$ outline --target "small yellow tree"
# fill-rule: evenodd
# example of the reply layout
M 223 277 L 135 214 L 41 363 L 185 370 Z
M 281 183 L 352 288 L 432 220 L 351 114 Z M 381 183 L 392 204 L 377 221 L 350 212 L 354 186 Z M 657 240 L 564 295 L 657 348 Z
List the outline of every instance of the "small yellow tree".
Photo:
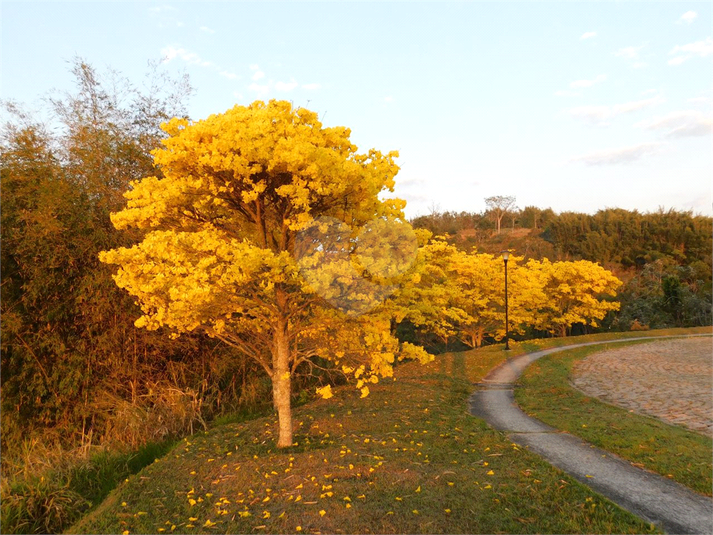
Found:
M 461 342 L 473 348 L 480 347 L 486 337 L 501 339 L 505 337 L 505 323 L 504 264 L 502 258 L 489 254 L 468 253 L 454 250 L 447 270 L 450 276 L 449 306 L 446 312 L 449 321 Z M 542 301 L 543 294 L 538 278 L 521 264 L 523 257 L 510 256 L 508 270 L 510 289 L 508 302 L 509 308 L 510 333 L 521 332 L 524 327 L 533 323 L 536 312 L 536 305 Z
M 493 256 L 488 254 L 470 254 L 458 250 L 452 257 L 449 271 L 454 283 L 448 315 L 457 332 L 458 338 L 465 344 L 473 348 L 480 347 L 485 336 L 494 335 L 504 328 L 504 303 L 502 262 L 497 262 Z
M 120 266 L 115 282 L 136 297 L 144 313 L 135 324 L 152 330 L 167 325 L 175 334 L 200 330 L 227 343 L 260 364 L 272 381 L 273 399 L 279 422 L 278 447 L 293 445 L 291 407 L 292 376 L 298 366 L 316 356 L 328 359 L 355 377 L 364 397 L 368 392 L 367 383 L 391 374 L 394 361 L 405 356 L 428 360 L 426 351 L 408 344 L 400 345 L 391 333 L 390 320 L 381 304 L 389 292 L 383 290 L 384 281 L 398 276 L 379 264 L 379 255 L 368 252 L 383 246 L 375 239 L 357 239 L 369 222 L 402 220 L 405 202 L 398 199 L 379 200 L 379 193 L 393 191 L 397 152 L 383 154 L 375 150 L 359 155 L 346 128 L 324 128 L 315 113 L 283 101 L 256 102 L 247 107 L 238 106 L 202 121 L 172 120 L 164 127 L 169 136 L 153 155 L 165 178 L 148 177 L 130 184 L 127 208 L 111 216 L 116 228 L 136 227 L 147 230 L 143 240 L 132 247 L 103 252 L 100 260 Z M 362 242 L 362 263 L 352 261 L 354 249 Z M 373 274 L 376 265 L 382 280 Z M 328 398 L 329 389 L 320 390 Z
M 536 329 L 545 330 L 563 336 L 567 336 L 567 331 L 575 322 L 596 327 L 609 311 L 616 311 L 621 306 L 619 302 L 606 300 L 606 297 L 615 297 L 617 288 L 623 284 L 615 275 L 598 264 L 589 261 L 561 262 L 553 262 L 545 259 L 541 262 L 529 261 L 526 268 L 539 279 L 539 285 L 543 291 L 541 303 L 536 303 L 537 311 L 533 325 Z
M 419 250 L 412 275 L 398 290 L 394 302 L 394 317 L 397 322 L 407 319 L 422 330 L 436 336 L 446 344 L 457 334 L 450 318 L 450 313 L 456 282 L 450 271 L 453 255 L 457 253 L 457 249 L 439 238 L 429 242 L 432 233 L 424 229 L 419 229 L 422 246 Z

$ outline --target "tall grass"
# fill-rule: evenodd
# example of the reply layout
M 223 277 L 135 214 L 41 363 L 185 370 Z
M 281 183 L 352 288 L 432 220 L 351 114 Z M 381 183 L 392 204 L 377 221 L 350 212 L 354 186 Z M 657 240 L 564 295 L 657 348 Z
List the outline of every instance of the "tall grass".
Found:
M 63 452 L 61 459 L 58 452 L 47 452 L 56 462 L 55 467 L 49 468 L 44 464 L 31 463 L 11 477 L 4 477 L 0 486 L 1 502 L 1 521 L 0 526 L 2 533 L 59 533 L 63 531 L 94 506 L 100 503 L 119 482 L 140 470 L 165 454 L 176 443 L 171 440 L 152 442 L 130 452 L 117 453 L 102 449 L 84 457 L 78 451 L 73 455 Z

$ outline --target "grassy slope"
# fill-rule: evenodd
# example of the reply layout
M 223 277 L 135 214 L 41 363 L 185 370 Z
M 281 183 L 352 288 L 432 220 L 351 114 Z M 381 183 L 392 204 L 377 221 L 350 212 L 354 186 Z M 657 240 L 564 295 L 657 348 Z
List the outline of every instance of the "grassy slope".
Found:
M 475 382 L 506 356 L 501 346 L 441 356 L 425 368 L 413 362 L 398 367 L 395 380 L 373 385 L 370 397 L 362 399 L 349 387 L 338 389 L 333 400 L 312 402 L 295 410 L 296 446 L 285 452 L 274 449 L 275 417 L 265 417 L 242 423 L 226 424 L 185 440 L 174 450 L 121 485 L 96 510 L 73 527 L 71 532 L 112 533 L 274 532 L 449 533 L 611 532 L 638 533 L 649 531 L 649 526 L 602 498 L 527 451 L 515 446 L 480 420 L 467 414 L 466 402 Z M 557 339 L 515 346 L 509 357 L 537 346 L 565 345 L 617 335 L 598 335 L 565 340 Z
M 596 346 L 556 354 L 538 361 L 528 368 L 519 382 L 524 387 L 516 390 L 516 401 L 527 413 L 557 428 L 578 436 L 639 466 L 668 477 L 697 491 L 710 496 L 713 483 L 713 441 L 707 437 L 678 426 L 668 425 L 657 419 L 634 413 L 587 396 L 570 385 L 569 380 L 574 363 L 592 353 L 605 350 L 609 346 Z M 625 344 L 617 344 L 610 347 L 620 347 Z

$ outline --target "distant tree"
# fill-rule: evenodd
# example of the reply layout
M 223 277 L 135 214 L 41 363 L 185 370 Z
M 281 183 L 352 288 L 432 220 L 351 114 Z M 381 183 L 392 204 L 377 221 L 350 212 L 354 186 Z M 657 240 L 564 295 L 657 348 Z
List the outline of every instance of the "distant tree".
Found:
M 491 197 L 485 198 L 485 202 L 488 209 L 496 223 L 497 234 L 499 234 L 501 229 L 501 222 L 505 215 L 509 213 L 513 208 L 517 198 L 513 196 L 493 196 Z
M 572 262 L 553 262 L 545 259 L 541 262 L 530 260 L 526 267 L 540 278 L 539 286 L 543 291 L 544 301 L 538 304 L 533 326 L 539 330 L 545 330 L 560 336 L 566 336 L 569 329 L 576 323 L 598 327 L 609 311 L 618 311 L 621 303 L 608 299 L 615 297 L 622 282 L 609 271 L 595 263 L 583 260 Z
M 466 253 L 461 250 L 453 254 L 449 270 L 452 288 L 450 302 L 446 314 L 461 342 L 472 348 L 480 347 L 485 338 L 502 339 L 505 335 L 505 325 L 504 264 L 500 255 Z M 511 256 L 508 263 L 508 271 L 511 290 L 508 301 L 510 310 L 509 321 L 509 333 L 523 332 L 524 326 L 532 324 L 535 320 L 537 311 L 536 306 L 545 299 L 535 272 L 526 268 L 522 263 L 523 257 Z
M 521 211 L 518 206 L 513 206 L 509 211 L 508 215 L 510 219 L 511 223 L 511 229 L 514 231 L 516 223 L 519 219 L 520 217 Z
M 555 215 L 551 208 L 543 209 L 533 206 L 526 206 L 520 213 L 520 223 L 523 228 L 528 228 L 536 230 L 542 229 Z

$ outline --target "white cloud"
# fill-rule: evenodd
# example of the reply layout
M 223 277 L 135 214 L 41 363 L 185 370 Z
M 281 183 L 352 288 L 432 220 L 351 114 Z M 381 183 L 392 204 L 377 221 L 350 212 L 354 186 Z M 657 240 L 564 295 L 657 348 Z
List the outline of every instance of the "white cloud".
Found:
M 683 45 L 676 45 L 668 54 L 677 56 L 668 61 L 668 65 L 678 65 L 696 56 L 703 57 L 713 54 L 713 38 L 709 37 L 703 40 Z
M 612 112 L 614 116 L 635 111 L 660 104 L 666 101 L 662 96 L 657 96 L 652 98 L 638 101 L 634 101 L 618 105 L 612 106 Z
M 652 98 L 624 103 L 611 106 L 607 105 L 595 106 L 583 106 L 569 109 L 568 111 L 573 117 L 601 126 L 608 126 L 606 121 L 622 114 L 628 113 L 663 103 L 665 100 L 660 95 Z
M 585 32 L 580 38 L 580 40 L 583 40 L 591 38 L 596 36 L 598 34 L 595 32 Z
M 210 34 L 214 34 L 216 33 L 215 30 L 212 29 L 206 26 L 200 26 L 199 30 Z
M 394 102 L 394 98 L 391 96 L 385 96 L 384 99 L 385 102 L 390 103 L 390 102 Z
M 572 108 L 568 110 L 571 116 L 575 118 L 584 120 L 591 123 L 602 125 L 602 126 L 607 125 L 606 120 L 611 117 L 611 108 L 608 106 L 579 106 L 581 107 Z
M 406 193 L 399 194 L 403 199 L 412 204 L 424 204 L 429 203 L 434 204 L 433 198 L 432 196 Z
M 636 62 L 632 64 L 632 66 L 633 68 L 638 69 L 646 67 L 648 64 L 649 63 L 641 62 Z
M 265 73 L 263 71 L 259 70 L 258 70 L 253 74 L 252 79 L 256 81 L 261 79 L 265 77 Z
M 616 56 L 634 60 L 639 58 L 639 54 L 641 50 L 646 46 L 642 45 L 634 48 L 634 46 L 626 47 L 620 49 L 613 54 Z
M 235 91 L 231 94 L 238 99 L 242 99 L 243 97 L 242 93 Z
M 606 80 L 607 76 L 603 74 L 596 76 L 596 78 L 592 80 L 578 80 L 570 83 L 570 88 L 583 88 L 590 87 L 598 83 L 600 83 Z
M 690 24 L 696 19 L 698 15 L 695 11 L 687 11 L 687 12 L 683 14 L 677 22 L 679 23 L 686 22 L 684 23 Z
M 256 84 L 258 83 L 253 83 L 248 86 L 249 90 L 254 92 L 258 94 L 258 96 L 264 96 L 268 92 L 270 88 L 269 84 L 264 85 Z
M 224 70 L 219 73 L 220 75 L 225 77 L 229 79 L 237 79 L 238 77 L 238 75 L 234 73 L 227 71 Z
M 298 86 L 297 82 L 293 80 L 289 81 L 291 82 L 282 82 L 280 81 L 275 84 L 275 88 L 277 91 L 286 92 L 292 91 L 294 88 Z
M 183 48 L 177 48 L 173 46 L 167 46 L 162 49 L 161 52 L 163 58 L 163 62 L 166 63 L 176 58 L 180 59 L 191 65 L 209 66 L 213 63 L 202 59 L 196 53 L 190 52 Z
M 157 13 L 168 11 L 171 11 L 175 9 L 174 7 L 166 4 L 159 6 L 154 6 L 150 8 L 149 9 L 150 12 Z
M 308 90 L 314 90 L 319 89 L 321 88 L 321 84 L 317 83 L 308 83 L 310 84 L 306 84 L 302 85 L 302 88 Z
M 697 97 L 689 98 L 688 101 L 689 102 L 696 104 L 710 104 L 712 100 L 708 97 L 704 96 L 699 96 L 701 97 Z
M 402 188 L 415 187 L 422 187 L 425 183 L 424 179 L 416 178 L 412 178 L 408 179 L 402 180 L 397 180 L 396 185 Z
M 645 143 L 629 147 L 618 149 L 612 149 L 588 154 L 570 159 L 570 162 L 581 162 L 589 166 L 627 164 L 640 159 L 645 156 L 655 154 L 661 151 L 663 144 L 654 142 L 655 143 Z
M 675 112 L 661 117 L 656 117 L 650 120 L 637 122 L 634 126 L 638 128 L 642 128 L 650 130 L 666 130 L 664 137 L 669 138 L 696 137 L 710 135 L 713 124 L 713 120 L 710 115 L 707 116 L 702 112 L 691 110 Z

